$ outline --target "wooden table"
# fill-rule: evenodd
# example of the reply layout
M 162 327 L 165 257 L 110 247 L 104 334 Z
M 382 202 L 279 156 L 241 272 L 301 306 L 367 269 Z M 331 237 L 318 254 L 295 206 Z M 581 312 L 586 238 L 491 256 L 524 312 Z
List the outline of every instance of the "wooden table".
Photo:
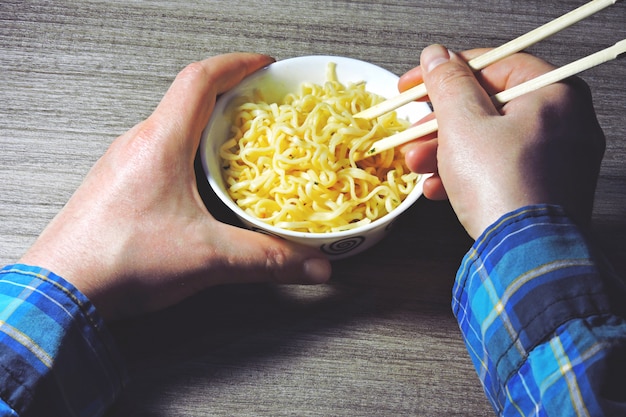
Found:
M 456 50 L 499 45 L 583 4 L 582 0 L 427 1 L 423 0 L 320 0 L 239 2 L 215 1 L 52 1 L 2 0 L 0 7 L 0 263 L 15 262 L 72 193 L 95 160 L 104 152 L 112 140 L 151 112 L 178 71 L 188 63 L 211 55 L 234 51 L 256 51 L 282 58 L 312 54 L 331 54 L 367 60 L 400 74 L 417 65 L 422 47 L 437 42 Z M 450 308 L 451 288 L 459 261 L 471 244 L 447 204 L 421 200 L 411 209 L 388 239 L 362 255 L 336 263 L 332 282 L 319 287 L 235 286 L 212 289 L 170 310 L 113 326 L 128 361 L 132 381 L 110 416 L 285 416 L 492 416 L 467 355 Z M 624 272 L 626 232 L 626 69 L 623 60 L 588 71 L 583 76 L 592 88 L 599 118 L 607 136 L 607 151 L 601 174 L 594 217 L 596 234 L 619 269 Z M 626 5 L 620 3 L 531 48 L 531 52 L 561 65 L 600 49 L 626 37 Z M 212 198 L 204 182 L 199 182 L 210 206 Z

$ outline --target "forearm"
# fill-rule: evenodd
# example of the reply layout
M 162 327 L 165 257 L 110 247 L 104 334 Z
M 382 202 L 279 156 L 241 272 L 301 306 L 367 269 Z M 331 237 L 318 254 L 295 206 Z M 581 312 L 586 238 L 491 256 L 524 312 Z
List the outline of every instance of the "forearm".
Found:
M 541 415 L 578 415 L 578 411 L 584 410 L 591 415 L 616 415 L 614 407 L 624 413 L 626 402 L 623 393 L 607 391 L 606 387 L 626 387 L 626 374 L 621 363 L 626 355 L 626 324 L 622 305 L 626 296 L 623 283 L 608 271 L 579 228 L 570 221 L 560 208 L 548 206 L 533 206 L 510 213 L 486 230 L 466 256 L 458 273 L 454 291 L 453 308 L 466 341 L 469 352 L 489 398 L 497 412 L 502 415 L 532 414 L 538 409 Z
M 17 415 L 23 416 L 38 415 L 67 415 L 101 416 L 120 391 L 125 380 L 125 372 L 115 346 L 101 319 L 87 298 L 62 278 L 40 268 L 21 265 L 12 265 L 0 270 L 0 411 L 11 409 Z

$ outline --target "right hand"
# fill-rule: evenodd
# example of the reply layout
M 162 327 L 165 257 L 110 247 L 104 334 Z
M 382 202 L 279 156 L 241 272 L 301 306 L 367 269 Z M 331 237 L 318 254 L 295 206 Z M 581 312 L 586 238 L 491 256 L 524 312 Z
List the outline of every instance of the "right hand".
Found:
M 403 91 L 424 81 L 439 124 L 438 134 L 420 139 L 404 147 L 407 165 L 415 172 L 435 174 L 424 183 L 425 197 L 438 200 L 448 198 L 460 221 L 470 235 L 475 239 L 489 226 L 505 214 L 523 206 L 542 203 L 562 205 L 574 220 L 584 227 L 590 221 L 596 184 L 605 146 L 605 138 L 596 118 L 589 89 L 585 83 L 575 77 L 517 98 L 497 110 L 488 96 L 512 87 L 554 69 L 551 65 L 531 55 L 520 53 L 504 59 L 474 74 L 465 62 L 487 51 L 475 50 L 454 54 L 438 44 L 423 49 L 420 66 L 408 72 L 400 79 L 399 88 Z

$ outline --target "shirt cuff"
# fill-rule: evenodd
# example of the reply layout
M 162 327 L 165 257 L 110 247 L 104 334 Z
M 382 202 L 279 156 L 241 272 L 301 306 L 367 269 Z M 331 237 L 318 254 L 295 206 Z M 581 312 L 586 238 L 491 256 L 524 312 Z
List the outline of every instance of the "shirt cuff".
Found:
M 0 270 L 0 400 L 20 415 L 102 415 L 118 396 L 127 378 L 121 357 L 111 335 L 90 301 L 69 282 L 49 271 L 37 267 L 22 265 L 9 265 Z
M 546 341 L 561 326 L 573 319 L 609 315 L 612 309 L 608 294 L 610 290 L 598 269 L 598 263 L 585 235 L 559 206 L 538 205 L 521 208 L 502 217 L 482 234 L 464 258 L 456 277 L 452 306 L 478 374 L 492 403 L 501 403 L 508 394 L 501 391 L 508 381 L 526 361 L 530 352 L 541 343 Z

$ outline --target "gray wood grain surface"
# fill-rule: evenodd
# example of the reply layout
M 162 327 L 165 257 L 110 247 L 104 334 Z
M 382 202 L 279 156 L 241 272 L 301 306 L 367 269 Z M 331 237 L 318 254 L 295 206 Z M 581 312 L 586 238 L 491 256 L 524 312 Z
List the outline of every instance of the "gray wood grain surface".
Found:
M 103 153 L 114 138 L 150 114 L 178 71 L 190 62 L 223 52 L 248 51 L 267 53 L 279 59 L 308 54 L 342 55 L 372 62 L 400 74 L 418 64 L 419 51 L 430 43 L 442 43 L 454 50 L 496 46 L 585 3 L 581 0 L 440 0 L 369 0 L 233 1 L 56 1 L 2 0 L 0 8 L 0 263 L 15 262 L 75 190 L 94 161 Z M 450 310 L 451 288 L 458 263 L 471 244 L 446 203 L 422 201 L 408 212 L 390 238 L 365 254 L 337 263 L 331 284 L 315 287 L 236 286 L 213 289 L 165 312 L 114 325 L 114 331 L 128 362 L 132 378 L 124 395 L 111 411 L 110 416 L 489 416 L 493 413 L 480 388 Z M 625 272 L 626 212 L 626 70 L 623 59 L 591 70 L 582 75 L 592 89 L 599 119 L 607 137 L 607 152 L 602 168 L 594 215 L 596 236 L 618 269 Z M 626 5 L 620 3 L 528 49 L 558 66 L 610 45 L 626 36 Z M 199 181 L 208 205 L 220 212 L 205 184 Z

